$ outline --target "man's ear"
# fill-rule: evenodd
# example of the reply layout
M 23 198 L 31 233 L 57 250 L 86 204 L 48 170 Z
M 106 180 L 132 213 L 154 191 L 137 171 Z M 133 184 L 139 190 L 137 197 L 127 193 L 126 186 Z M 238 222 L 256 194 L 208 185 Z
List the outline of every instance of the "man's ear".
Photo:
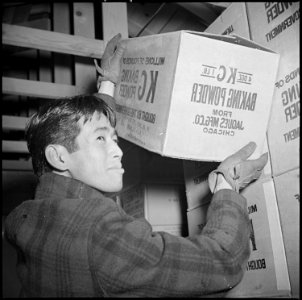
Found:
M 66 171 L 68 168 L 68 159 L 69 153 L 67 149 L 64 146 L 56 144 L 51 144 L 46 147 L 45 151 L 45 155 L 48 162 L 51 166 L 60 171 Z

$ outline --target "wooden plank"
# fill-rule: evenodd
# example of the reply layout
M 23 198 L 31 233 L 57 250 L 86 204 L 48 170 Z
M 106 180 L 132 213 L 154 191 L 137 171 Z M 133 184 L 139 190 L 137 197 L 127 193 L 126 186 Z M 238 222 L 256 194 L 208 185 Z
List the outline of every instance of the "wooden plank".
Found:
M 32 166 L 32 162 L 30 158 L 29 160 L 2 160 L 2 170 L 22 170 L 31 171 L 33 170 Z
M 29 80 L 18 79 L 14 78 L 2 77 L 2 93 L 7 94 L 21 95 L 25 96 L 42 98 L 53 99 L 60 97 L 69 97 L 85 93 L 80 87 L 69 85 L 53 83 L 41 82 Z
M 70 56 L 58 53 L 54 53 L 54 81 L 57 83 L 72 84 L 72 68 L 73 66 L 72 61 L 72 57 Z M 55 32 L 65 33 L 66 34 L 70 34 L 71 30 L 70 25 L 70 14 L 69 3 L 65 3 L 55 2 L 53 5 L 53 28 Z
M 45 17 L 43 18 L 34 20 L 30 20 L 25 22 L 19 23 L 18 26 L 21 26 L 33 28 L 43 30 L 49 30 L 49 18 L 45 18 Z
M 93 3 L 89 3 L 75 2 L 73 6 L 74 34 L 78 36 L 82 36 L 88 38 L 94 39 L 95 37 L 94 9 Z M 96 84 L 96 72 L 94 63 L 92 59 L 80 57 L 75 57 L 75 85 L 82 87 L 85 91 L 85 93 L 94 93 L 97 91 Z
M 120 2 L 116 3 L 112 2 L 110 3 L 102 3 L 102 10 L 103 40 L 106 41 L 110 40 L 110 39 L 118 33 L 121 33 L 123 39 L 124 38 L 128 38 L 128 30 L 127 7 L 127 3 Z
M 18 117 L 14 116 L 2 115 L 2 129 L 7 130 L 25 130 L 27 122 L 29 121 L 29 118 L 25 117 Z
M 76 35 L 72 35 L 30 28 L 16 25 L 2 24 L 2 44 L 45 50 L 55 52 L 87 57 L 94 58 L 101 58 L 103 54 L 105 46 L 104 41 L 83 37 Z
M 49 51 L 40 50 L 38 51 L 39 65 L 39 81 L 48 82 L 52 82 L 52 59 L 51 52 Z M 50 19 L 46 19 L 47 21 L 47 29 L 48 31 L 52 28 L 51 27 Z
M 29 153 L 27 146 L 27 143 L 24 141 L 13 141 L 3 140 L 2 143 L 2 152 L 5 153 Z

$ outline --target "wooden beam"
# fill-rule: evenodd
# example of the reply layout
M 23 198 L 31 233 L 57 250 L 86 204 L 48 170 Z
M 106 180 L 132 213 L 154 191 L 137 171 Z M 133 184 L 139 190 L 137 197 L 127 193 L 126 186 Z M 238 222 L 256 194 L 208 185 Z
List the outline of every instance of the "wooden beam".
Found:
M 31 80 L 27 80 L 19 79 L 14 78 L 2 77 L 2 94 L 10 94 L 42 98 L 53 99 L 61 97 L 69 97 L 81 94 L 85 93 L 80 87 L 69 85 L 53 83 L 35 81 Z
M 104 41 L 95 39 L 55 32 L 19 26 L 16 25 L 2 24 L 2 44 L 45 50 L 55 52 L 87 57 L 94 58 L 101 58 L 103 54 L 105 47 Z
M 75 35 L 80 36 L 87 38 L 95 39 L 95 34 L 94 11 L 94 7 L 93 3 L 85 2 L 73 2 L 73 15 L 74 31 Z M 86 57 L 75 57 L 75 85 L 79 86 L 85 90 L 85 92 L 91 94 L 97 92 L 97 83 L 96 71 L 95 66 L 93 60 Z
M 32 166 L 32 162 L 30 158 L 29 160 L 2 160 L 2 170 L 26 170 L 31 171 L 33 170 Z
M 73 82 L 72 76 L 73 64 L 73 57 L 59 53 L 54 53 L 54 82 L 58 83 L 69 84 L 71 85 Z M 52 3 L 53 7 L 53 28 L 55 32 L 65 33 L 66 34 L 70 34 L 71 31 L 69 3 L 54 2 Z
M 233 3 L 231 2 L 205 2 L 210 4 L 212 5 L 220 8 L 225 9 Z
M 127 3 L 121 3 L 123 2 L 116 3 L 113 2 L 109 3 L 102 3 L 102 13 L 103 37 L 104 41 L 108 41 L 114 36 L 118 33 L 121 33 L 123 39 L 124 38 L 128 38 L 128 30 L 127 7 Z
M 29 153 L 27 146 L 27 143 L 24 141 L 13 141 L 3 140 L 2 143 L 2 152 L 7 153 Z
M 39 81 L 48 82 L 52 82 L 52 55 L 50 51 L 39 50 L 38 52 L 39 70 Z M 45 31 L 50 31 L 51 27 L 51 24 L 50 19 L 47 19 L 47 30 Z
M 6 115 L 2 115 L 2 129 L 7 130 L 25 130 L 26 125 L 29 120 L 29 118 L 25 117 L 10 116 Z

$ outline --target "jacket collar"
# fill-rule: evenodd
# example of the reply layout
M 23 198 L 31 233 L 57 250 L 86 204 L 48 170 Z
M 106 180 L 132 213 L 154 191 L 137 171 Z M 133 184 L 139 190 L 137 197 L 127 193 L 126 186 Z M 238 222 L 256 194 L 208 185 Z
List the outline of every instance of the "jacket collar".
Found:
M 40 176 L 38 185 L 37 186 L 35 194 L 35 199 L 44 198 L 75 198 L 79 199 L 96 198 L 103 197 L 102 193 L 96 189 L 93 188 L 78 180 L 57 174 L 52 172 L 48 172 Z

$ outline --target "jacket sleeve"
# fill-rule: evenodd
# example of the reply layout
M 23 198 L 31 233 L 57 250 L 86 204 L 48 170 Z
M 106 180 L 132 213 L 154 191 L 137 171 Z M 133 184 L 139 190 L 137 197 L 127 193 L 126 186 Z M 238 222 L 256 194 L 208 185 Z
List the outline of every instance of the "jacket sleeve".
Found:
M 221 190 L 214 194 L 207 215 L 207 222 L 201 234 L 193 237 L 179 237 L 163 232 L 153 232 L 150 224 L 144 219 L 135 219 L 127 215 L 123 211 L 116 208 L 109 210 L 95 220 L 90 236 L 88 248 L 90 260 L 90 267 L 95 281 L 101 291 L 109 296 L 117 296 L 180 297 L 192 297 L 230 289 L 241 280 L 250 251 L 249 242 L 250 230 L 245 198 L 231 190 Z

